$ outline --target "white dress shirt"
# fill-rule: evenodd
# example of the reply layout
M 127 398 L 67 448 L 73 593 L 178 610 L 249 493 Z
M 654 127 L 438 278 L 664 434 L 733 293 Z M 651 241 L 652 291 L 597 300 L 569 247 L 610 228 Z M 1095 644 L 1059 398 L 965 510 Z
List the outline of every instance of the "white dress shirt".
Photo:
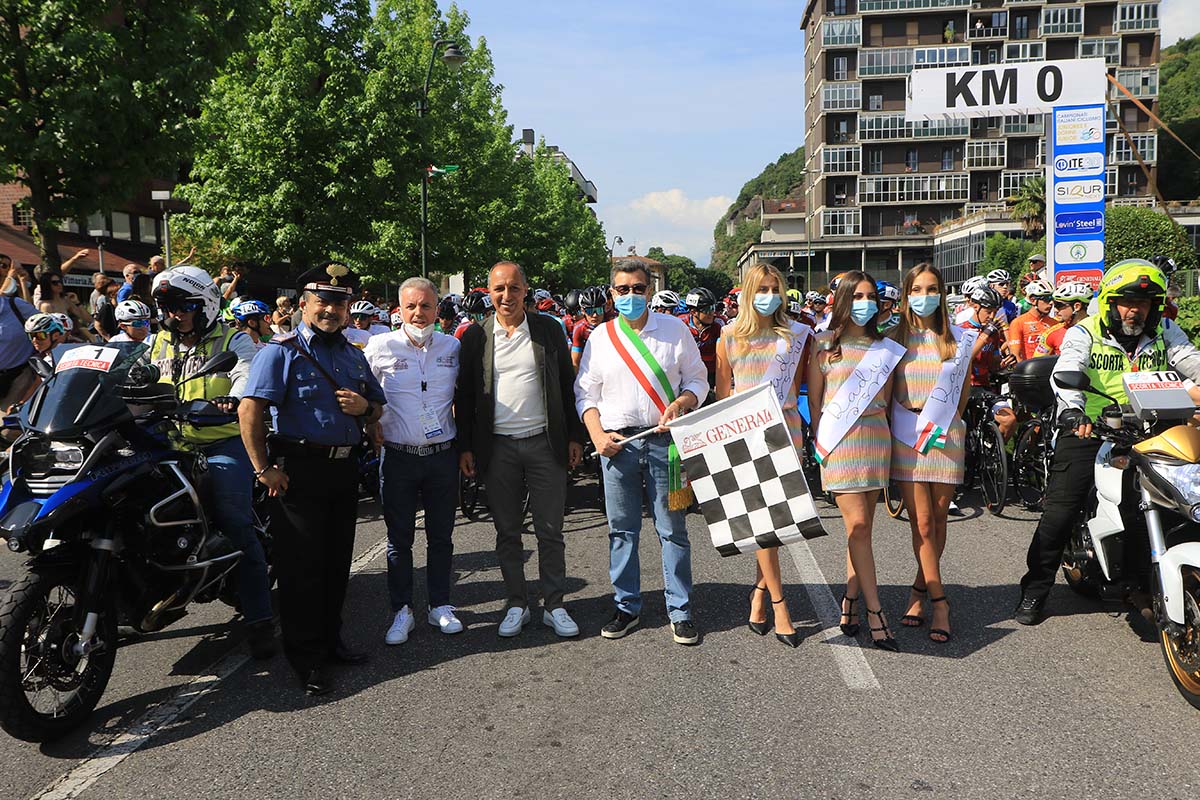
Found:
M 456 434 L 452 407 L 459 366 L 459 342 L 453 337 L 435 331 L 425 348 L 415 347 L 403 330 L 371 337 L 363 352 L 369 366 L 383 388 L 387 401 L 380 420 L 385 442 L 415 446 L 437 444 L 453 440 Z M 427 409 L 437 421 L 440 433 L 427 437 L 422 418 Z
M 610 431 L 631 428 L 645 429 L 658 424 L 662 414 L 621 358 L 614 346 L 610 334 L 616 335 L 614 322 L 595 327 L 584 348 L 575 384 L 576 406 L 581 419 L 588 409 L 598 408 L 603 429 Z M 663 369 L 677 397 L 688 390 L 702 403 L 708 392 L 707 371 L 690 330 L 683 321 L 669 315 L 650 313 L 642 331 L 635 331 Z
M 495 434 L 507 436 L 520 436 L 534 432 L 548 425 L 541 376 L 538 372 L 527 314 L 510 335 L 497 319 L 494 324 L 493 386 L 495 401 L 493 430 Z

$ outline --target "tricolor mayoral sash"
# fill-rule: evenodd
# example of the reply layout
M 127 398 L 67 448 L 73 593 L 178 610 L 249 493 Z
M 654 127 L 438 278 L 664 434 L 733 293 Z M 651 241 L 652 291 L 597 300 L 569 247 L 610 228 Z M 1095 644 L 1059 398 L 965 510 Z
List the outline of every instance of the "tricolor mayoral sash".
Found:
M 864 354 L 860 362 L 834 395 L 831 401 L 823 405 L 815 445 L 815 459 L 823 465 L 829 455 L 843 439 L 882 389 L 906 351 L 901 344 L 886 338 L 873 343 Z
M 956 352 L 952 358 L 943 362 L 936 382 L 919 415 L 893 401 L 891 408 L 891 429 L 893 437 L 923 454 L 927 454 L 932 447 L 945 447 L 946 435 L 958 411 L 958 406 L 971 362 L 973 346 L 978 335 L 977 331 L 953 327 L 952 332 L 957 340 Z

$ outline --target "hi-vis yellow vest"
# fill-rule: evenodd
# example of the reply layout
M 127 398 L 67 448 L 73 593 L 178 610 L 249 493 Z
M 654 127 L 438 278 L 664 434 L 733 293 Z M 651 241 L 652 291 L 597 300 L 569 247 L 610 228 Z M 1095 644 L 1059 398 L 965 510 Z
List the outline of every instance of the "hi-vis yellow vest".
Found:
M 1089 332 L 1092 342 L 1086 370 L 1093 388 L 1108 394 L 1123 404 L 1128 402 L 1122 380 L 1123 373 L 1138 371 L 1157 371 L 1169 369 L 1164 340 L 1160 331 L 1148 346 L 1141 350 L 1131 359 L 1121 346 L 1104 341 L 1106 336 L 1101 329 L 1102 315 L 1098 314 L 1088 317 L 1079 324 Z M 1090 419 L 1097 419 L 1110 401 L 1087 392 L 1085 412 Z
M 186 353 L 178 353 L 168 333 L 162 332 L 155 336 L 154 343 L 149 355 L 150 359 L 159 369 L 162 377 L 160 382 L 172 385 L 196 372 L 212 354 L 228 350 L 230 341 L 237 331 L 219 322 L 198 345 Z M 183 383 L 181 397 L 184 402 L 199 399 L 209 400 L 230 394 L 232 382 L 227 373 L 219 373 Z M 182 426 L 182 437 L 188 442 L 199 445 L 211 444 L 240 434 L 237 422 L 227 425 L 199 428 L 188 425 Z

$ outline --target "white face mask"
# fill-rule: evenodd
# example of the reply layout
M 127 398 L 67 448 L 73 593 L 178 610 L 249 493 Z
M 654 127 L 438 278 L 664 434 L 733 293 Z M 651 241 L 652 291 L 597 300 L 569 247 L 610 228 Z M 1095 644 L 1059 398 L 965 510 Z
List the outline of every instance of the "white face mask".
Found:
M 434 332 L 434 327 L 432 324 L 424 327 L 417 327 L 409 323 L 404 323 L 403 328 L 412 341 L 418 346 L 423 347 L 430 341 Z

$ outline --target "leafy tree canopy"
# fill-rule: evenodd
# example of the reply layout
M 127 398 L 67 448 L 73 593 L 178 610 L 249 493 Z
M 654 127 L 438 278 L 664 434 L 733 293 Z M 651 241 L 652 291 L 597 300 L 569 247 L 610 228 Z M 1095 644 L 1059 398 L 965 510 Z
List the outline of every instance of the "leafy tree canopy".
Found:
M 668 266 L 667 279 L 668 286 L 673 290 L 682 293 L 690 289 L 702 286 L 708 288 L 719 298 L 727 294 L 733 287 L 733 279 L 724 272 L 710 268 L 699 268 L 692 259 L 685 256 L 665 253 L 661 247 L 654 246 L 647 251 L 647 257 L 663 263 Z
M 1163 49 L 1160 64 L 1159 108 L 1162 119 L 1185 141 L 1200 153 L 1200 34 L 1187 39 L 1180 39 L 1176 44 Z M 1165 199 L 1190 200 L 1200 197 L 1200 162 L 1173 138 L 1160 132 L 1158 187 Z M 1169 165 L 1170 169 L 1162 169 L 1163 165 Z

